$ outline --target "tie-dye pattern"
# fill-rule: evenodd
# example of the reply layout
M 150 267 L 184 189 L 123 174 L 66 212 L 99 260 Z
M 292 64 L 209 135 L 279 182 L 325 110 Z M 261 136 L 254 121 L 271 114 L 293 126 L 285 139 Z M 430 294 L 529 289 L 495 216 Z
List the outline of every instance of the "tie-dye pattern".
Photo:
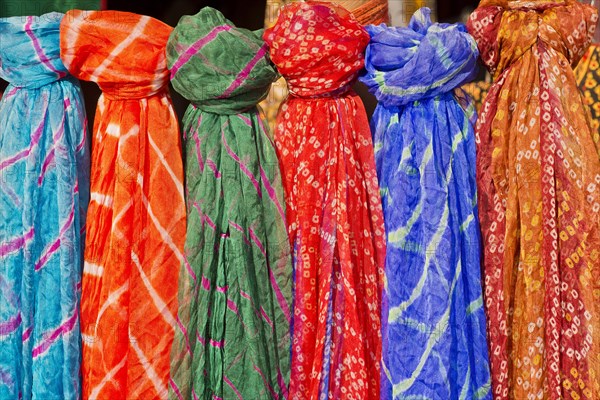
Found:
M 174 88 L 192 102 L 183 118 L 186 154 L 186 195 L 188 210 L 188 227 L 185 251 L 186 261 L 180 276 L 180 328 L 173 346 L 170 399 L 286 399 L 289 381 L 292 274 L 291 257 L 285 223 L 282 181 L 274 146 L 259 116 L 256 105 L 267 93 L 277 74 L 260 33 L 237 28 L 213 8 L 205 8 L 196 15 L 182 18 L 169 39 L 167 54 Z
M 0 104 L 0 399 L 14 399 L 75 400 L 80 398 L 80 366 L 81 342 L 79 316 L 79 303 L 85 222 L 89 188 L 89 158 L 86 139 L 87 127 L 84 104 L 78 82 L 68 74 L 59 57 L 59 26 L 64 14 L 52 13 L 37 17 L 19 17 L 0 19 L 0 77 L 10 83 Z
M 475 76 L 478 53 L 475 42 L 466 32 L 464 25 L 431 24 L 429 8 L 417 11 L 406 28 L 366 26 L 372 38 L 366 53 L 366 73 L 361 79 L 377 97 L 379 102 L 372 120 L 377 170 L 381 191 L 387 236 L 386 274 L 382 315 L 383 344 L 382 399 L 405 399 L 409 398 L 449 400 L 468 399 L 492 399 L 480 271 L 480 241 L 477 208 L 475 169 L 474 109 L 455 94 L 454 89 Z
M 75 10 L 67 13 L 61 26 L 61 50 L 64 63 L 75 76 L 98 83 L 103 92 L 98 102 L 92 142 L 91 197 L 82 289 L 83 377 L 83 398 L 103 400 L 134 399 L 165 399 L 168 395 L 170 352 L 177 323 L 177 288 L 185 235 L 185 208 L 183 188 L 183 169 L 177 120 L 167 89 L 169 73 L 166 66 L 165 46 L 172 28 L 159 21 L 146 16 L 114 11 L 86 12 Z

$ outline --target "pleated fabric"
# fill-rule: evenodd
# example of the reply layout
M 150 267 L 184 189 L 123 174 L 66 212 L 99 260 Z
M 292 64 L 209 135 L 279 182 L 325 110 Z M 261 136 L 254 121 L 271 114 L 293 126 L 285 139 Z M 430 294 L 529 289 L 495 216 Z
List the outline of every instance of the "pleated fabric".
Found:
M 270 47 L 271 58 L 288 82 L 290 96 L 282 106 L 277 121 L 275 139 L 286 195 L 288 229 L 294 256 L 295 282 L 291 381 L 289 397 L 293 399 L 379 399 L 381 344 L 380 318 L 382 281 L 385 253 L 384 227 L 370 131 L 364 107 L 360 99 L 350 88 L 364 64 L 364 51 L 370 36 L 345 9 L 328 3 L 310 2 L 289 4 L 281 9 L 277 23 L 265 32 L 264 38 Z
M 0 399 L 41 399 L 48 400 L 79 399 L 81 394 L 80 371 L 81 342 L 79 312 L 85 221 L 89 192 L 89 159 L 85 110 L 81 91 L 77 80 L 70 76 L 60 59 L 59 26 L 64 14 L 52 13 L 37 17 L 17 17 L 0 19 L 0 77 L 10 83 L 0 104 Z
M 474 108 L 454 89 L 473 79 L 477 71 L 477 46 L 464 25 L 432 24 L 428 7 L 415 12 L 407 28 L 366 26 L 372 40 L 366 50 L 366 73 L 360 78 L 379 101 L 372 120 L 377 170 L 381 191 L 387 238 L 387 249 L 382 316 L 383 353 L 381 399 L 492 399 L 480 270 L 480 245 L 475 168 Z
M 177 323 L 177 297 L 179 270 L 182 263 L 186 224 L 183 185 L 183 169 L 177 120 L 167 89 L 169 74 L 166 64 L 165 46 L 172 28 L 153 18 L 129 13 L 108 11 L 88 12 L 74 10 L 67 13 L 61 25 L 61 54 L 64 62 L 74 76 L 98 83 L 103 93 L 98 102 L 93 135 L 91 189 L 87 243 L 83 276 L 81 316 L 83 339 L 83 398 L 88 399 L 167 399 L 171 348 Z
M 518 1 L 484 0 L 469 19 L 469 30 L 478 42 L 481 58 L 494 77 L 494 82 L 486 98 L 477 124 L 479 209 L 484 245 L 485 300 L 487 313 L 494 399 L 600 399 L 600 155 L 597 132 L 592 132 L 587 120 L 585 106 L 571 66 L 577 63 L 591 42 L 598 18 L 594 7 L 573 0 L 557 1 Z
M 277 74 L 268 57 L 268 51 L 259 33 L 237 28 L 218 11 L 207 7 L 195 15 L 182 18 L 171 35 L 167 47 L 167 58 L 174 88 L 192 102 L 184 117 L 186 193 L 188 226 L 185 253 L 186 260 L 180 275 L 179 318 L 181 322 L 172 351 L 170 399 L 286 399 L 288 390 L 290 363 L 290 326 L 292 314 L 292 275 L 291 256 L 286 229 L 282 180 L 273 143 L 259 116 L 256 104 L 264 98 Z

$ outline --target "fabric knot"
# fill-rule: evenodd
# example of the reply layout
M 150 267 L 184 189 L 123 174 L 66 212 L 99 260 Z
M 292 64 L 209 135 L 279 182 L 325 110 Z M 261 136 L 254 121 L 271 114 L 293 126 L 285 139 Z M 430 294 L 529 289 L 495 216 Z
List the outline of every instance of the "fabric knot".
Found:
M 262 30 L 254 32 L 246 29 L 236 27 L 218 11 L 207 6 L 195 15 L 182 17 L 171 35 L 167 44 L 167 59 L 171 74 L 172 84 L 177 91 L 201 110 L 218 114 L 237 114 L 255 107 L 268 93 L 271 83 L 279 76 L 269 58 L 267 47 L 262 39 Z
M 150 97 L 167 89 L 169 74 L 166 61 L 165 46 L 172 28 L 160 21 L 147 16 L 141 16 L 132 13 L 113 11 L 89 11 L 73 10 L 68 12 L 61 25 L 61 53 L 64 63 L 72 74 L 81 79 L 96 82 L 109 99 L 124 100 L 132 100 Z
M 306 98 L 317 97 L 330 97 L 339 91 L 343 94 L 355 80 L 364 65 L 364 50 L 369 41 L 369 35 L 348 11 L 334 4 L 319 2 L 309 2 L 305 3 L 291 3 L 282 8 L 276 24 L 265 32 L 264 37 L 270 48 L 271 58 L 287 81 L 290 91 L 294 96 Z
M 594 7 L 582 5 L 575 0 L 555 1 L 529 1 L 483 0 L 477 10 L 472 13 L 467 24 L 470 34 L 477 40 L 482 60 L 495 79 L 539 43 L 563 55 L 572 66 L 576 65 L 591 42 L 598 20 L 597 12 Z M 579 21 L 574 30 L 570 27 L 574 18 Z
M 431 11 L 427 8 L 421 8 L 413 16 L 407 28 L 387 27 L 385 24 L 365 27 L 372 38 L 366 52 L 365 72 L 361 79 L 369 88 L 370 92 L 376 96 L 379 102 L 387 106 L 401 106 L 421 99 L 433 97 L 451 91 L 474 78 L 477 72 L 477 59 L 479 54 L 476 43 L 466 31 L 466 26 L 459 24 L 433 24 L 430 17 Z
M 34 16 L 4 18 L 0 19 L 0 77 L 18 88 L 38 88 L 57 81 L 69 75 L 60 58 L 59 29 L 63 14 L 59 13 L 49 13 L 38 17 Z

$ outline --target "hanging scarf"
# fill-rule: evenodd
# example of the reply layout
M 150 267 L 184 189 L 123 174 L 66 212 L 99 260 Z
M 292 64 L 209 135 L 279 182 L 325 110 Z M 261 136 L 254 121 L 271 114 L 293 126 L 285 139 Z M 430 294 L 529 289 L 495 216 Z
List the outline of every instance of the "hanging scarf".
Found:
M 536 0 L 522 1 L 484 0 L 469 19 L 469 31 L 477 40 L 482 60 L 494 76 L 494 82 L 485 100 L 477 125 L 478 148 L 477 173 L 480 204 L 479 211 L 484 243 L 485 300 L 488 323 L 494 399 L 519 399 L 531 397 L 547 399 L 600 399 L 600 157 L 597 132 L 592 132 L 586 118 L 586 112 L 571 66 L 576 64 L 591 42 L 597 21 L 596 9 L 573 0 L 559 1 Z
M 37 17 L 20 17 L 0 19 L 0 77 L 10 83 L 0 104 L 0 399 L 80 399 L 80 338 L 79 303 L 86 212 L 89 192 L 89 160 L 85 111 L 82 95 L 78 82 L 68 74 L 59 57 L 59 26 L 64 14 L 52 13 Z
M 83 382 L 84 399 L 163 399 L 167 397 L 171 346 L 176 326 L 178 275 L 183 259 L 183 247 L 185 235 L 185 207 L 183 195 L 183 170 L 177 121 L 167 89 L 169 73 L 166 66 L 165 46 L 172 28 L 152 18 L 124 12 L 86 12 L 75 10 L 67 13 L 61 26 L 61 55 L 70 72 L 82 79 L 97 82 L 103 92 L 99 100 L 94 125 L 92 160 L 91 197 L 82 290 Z
M 188 228 L 185 250 L 186 262 L 181 271 L 179 319 L 183 322 L 172 351 L 172 377 L 170 397 L 174 399 L 283 399 L 288 397 L 292 274 L 290 253 L 285 224 L 283 189 L 274 146 L 259 116 L 256 104 L 265 97 L 277 73 L 268 58 L 267 49 L 259 33 L 237 28 L 217 11 L 207 6 L 194 16 L 184 16 L 171 35 L 167 47 L 167 57 L 175 89 L 192 102 L 184 117 L 186 189 Z
M 478 53 L 475 43 L 463 25 L 432 24 L 428 7 L 416 11 L 407 28 L 367 26 L 372 41 L 367 48 L 366 73 L 361 79 L 379 101 L 372 122 L 377 170 L 381 190 L 387 237 L 386 278 L 382 313 L 383 339 L 382 399 L 427 398 L 460 399 L 491 399 L 491 387 L 481 286 L 479 232 L 475 175 L 475 140 L 472 120 L 474 108 L 465 110 L 453 90 L 475 76 Z
M 271 49 L 271 58 L 288 82 L 290 96 L 280 109 L 275 137 L 279 160 L 284 176 L 290 241 L 294 252 L 295 274 L 295 292 L 290 399 L 379 399 L 381 344 L 380 321 L 380 299 L 385 253 L 384 227 L 370 132 L 364 107 L 360 99 L 350 88 L 364 64 L 364 51 L 369 39 L 368 34 L 345 9 L 328 3 L 291 3 L 282 8 L 277 23 L 263 35 Z

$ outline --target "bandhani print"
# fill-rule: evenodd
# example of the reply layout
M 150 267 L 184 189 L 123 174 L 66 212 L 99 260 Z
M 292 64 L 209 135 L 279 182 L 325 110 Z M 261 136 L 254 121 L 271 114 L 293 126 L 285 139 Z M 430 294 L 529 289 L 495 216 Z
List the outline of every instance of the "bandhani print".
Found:
M 0 103 L 0 399 L 55 399 L 78 400 L 81 396 L 80 373 L 81 348 L 79 310 L 86 212 L 89 192 L 89 159 L 85 110 L 79 83 L 69 74 L 60 59 L 59 27 L 64 14 L 52 13 L 37 17 L 17 17 L 0 19 L 0 77 L 10 83 Z
M 167 86 L 169 75 L 166 63 L 165 47 L 172 28 L 153 18 L 129 13 L 109 11 L 91 12 L 74 10 L 67 13 L 61 26 L 61 56 L 71 73 L 80 78 L 98 83 L 103 93 L 99 100 L 94 125 L 92 148 L 91 194 L 83 276 L 81 313 L 83 341 L 83 398 L 88 399 L 166 399 L 168 395 L 170 352 L 177 323 L 177 294 L 179 271 L 182 263 L 186 224 L 183 185 L 183 168 L 177 119 L 170 100 Z
M 183 16 L 171 35 L 167 47 L 167 59 L 174 88 L 192 103 L 184 116 L 184 127 L 187 216 L 188 220 L 185 257 L 180 276 L 178 328 L 171 356 L 170 399 L 187 399 L 287 399 L 290 368 L 290 327 L 292 315 L 292 272 L 291 255 L 286 228 L 282 180 L 274 145 L 258 113 L 256 104 L 266 96 L 277 73 L 268 56 L 268 50 L 261 36 L 262 31 L 254 32 L 236 27 L 217 10 L 207 7 L 194 16 Z
M 478 147 L 477 174 L 484 248 L 485 301 L 488 321 L 494 399 L 600 399 L 600 154 L 598 146 L 598 133 L 589 128 L 587 112 L 572 69 L 584 54 L 592 39 L 598 19 L 595 7 L 572 0 L 558 1 L 518 1 L 484 0 L 469 19 L 469 31 L 478 42 L 481 58 L 494 77 L 494 82 L 484 102 L 476 128 Z
M 408 27 L 366 26 L 372 40 L 366 50 L 366 73 L 360 78 L 379 101 L 372 120 L 377 171 L 381 192 L 387 237 L 387 247 L 382 316 L 382 364 L 381 399 L 492 399 L 480 269 L 480 238 L 477 208 L 474 108 L 456 88 L 473 79 L 477 72 L 478 47 L 463 25 L 432 24 L 428 7 L 415 12 Z
M 372 141 L 364 106 L 351 88 L 364 64 L 364 51 L 370 36 L 351 15 L 341 7 L 328 3 L 310 2 L 288 4 L 281 9 L 277 23 L 265 32 L 264 38 L 270 47 L 271 58 L 287 81 L 290 95 L 281 108 L 276 124 L 275 141 L 282 174 L 287 207 L 286 214 L 295 270 L 292 358 L 289 398 L 294 400 L 315 399 L 380 399 L 381 324 L 381 297 L 385 251 L 384 225 L 374 160 Z

